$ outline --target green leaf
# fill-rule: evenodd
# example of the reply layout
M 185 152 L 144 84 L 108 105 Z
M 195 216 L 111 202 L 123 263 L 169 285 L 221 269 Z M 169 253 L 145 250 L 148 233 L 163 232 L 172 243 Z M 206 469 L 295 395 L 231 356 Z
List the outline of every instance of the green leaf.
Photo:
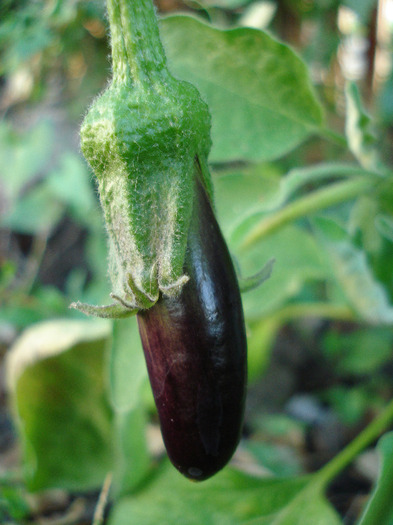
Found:
M 350 214 L 349 231 L 352 237 L 359 233 L 361 234 L 361 242 L 366 252 L 376 254 L 381 250 L 382 244 L 382 240 L 380 232 L 377 226 L 377 217 L 379 209 L 379 204 L 374 195 L 365 195 L 359 197 L 353 206 Z
M 286 176 L 281 179 L 280 190 L 273 203 L 270 203 L 270 209 L 274 209 L 280 207 L 292 197 L 294 196 L 297 191 L 308 184 L 319 182 L 325 180 L 329 181 L 336 177 L 343 177 L 354 178 L 360 175 L 367 177 L 371 176 L 375 178 L 375 173 L 365 170 L 359 166 L 347 163 L 326 162 L 305 167 L 291 169 Z
M 242 28 L 227 30 L 219 30 L 188 16 L 176 16 L 164 19 L 161 23 L 161 34 L 168 58 L 170 68 L 175 75 L 196 85 L 207 102 L 212 115 L 212 134 L 213 148 L 209 160 L 219 162 L 243 159 L 252 161 L 269 160 L 277 158 L 292 150 L 320 127 L 323 121 L 321 107 L 313 91 L 306 66 L 290 48 L 257 29 Z
M 323 398 L 339 417 L 340 421 L 351 427 L 361 424 L 362 419 L 373 404 L 379 404 L 370 394 L 370 391 L 365 389 L 361 383 L 362 386 L 358 387 L 336 386 L 329 389 L 325 392 Z
M 16 485 L 16 484 L 2 475 L 0 479 L 0 523 L 8 524 L 11 525 L 24 522 L 30 514 L 30 510 L 25 493 L 21 486 Z
M 115 411 L 116 447 L 116 464 L 114 478 L 114 484 L 117 495 L 124 494 L 133 490 L 142 480 L 150 469 L 151 463 L 150 456 L 147 448 L 146 431 L 146 409 L 143 397 L 143 389 L 147 381 L 147 373 L 145 361 L 137 324 L 136 317 L 113 321 L 112 342 L 109 366 L 110 372 L 110 385 L 111 401 Z
M 109 525 L 128 525 L 132 522 L 141 525 L 172 525 L 176 523 L 187 525 L 238 525 L 263 515 L 269 515 L 278 511 L 301 490 L 306 482 L 304 478 L 291 479 L 259 478 L 251 476 L 226 468 L 213 478 L 202 483 L 192 483 L 179 475 L 172 466 L 165 462 L 155 478 L 141 490 L 129 497 L 119 501 L 115 506 L 109 520 Z
M 247 440 L 245 447 L 251 454 L 260 466 L 277 476 L 286 477 L 300 475 L 302 471 L 299 458 L 295 450 L 288 445 L 285 445 L 253 440 Z
M 281 326 L 282 322 L 279 316 L 272 315 L 262 319 L 258 322 L 252 323 L 247 326 L 247 340 L 248 372 L 248 380 L 250 384 L 257 379 L 265 370 L 268 366 L 272 347 L 279 329 Z
M 372 123 L 371 118 L 366 112 L 362 104 L 357 86 L 353 83 L 348 83 L 345 91 L 347 107 L 346 120 L 346 134 L 350 150 L 364 168 L 370 170 L 383 171 L 377 147 L 377 140 L 372 129 Z
M 112 344 L 110 358 L 110 383 L 111 401 L 115 411 L 115 423 L 117 443 L 116 467 L 115 469 L 114 484 L 117 494 L 123 494 L 133 490 L 141 481 L 147 473 L 151 465 L 150 456 L 147 449 L 146 434 L 146 410 L 143 398 L 143 389 L 147 381 L 147 373 L 144 355 L 139 335 L 136 317 L 113 321 Z
M 266 281 L 271 277 L 271 275 L 275 261 L 274 259 L 270 259 L 262 268 L 262 269 L 255 274 L 251 276 L 246 277 L 238 276 L 239 285 L 241 293 L 246 293 L 259 287 Z
M 0 148 L 1 184 L 2 192 L 5 198 L 10 200 L 9 205 L 11 207 L 18 197 L 21 190 L 30 182 L 33 177 L 40 177 L 50 158 L 53 146 L 54 135 L 52 122 L 48 120 L 42 120 L 24 133 L 17 133 L 6 121 L 0 122 Z
M 379 478 L 375 488 L 366 508 L 360 520 L 358 525 L 391 525 L 393 522 L 393 500 L 392 496 L 393 474 L 393 433 L 391 432 L 381 438 L 378 444 L 378 450 L 381 457 L 381 464 Z
M 392 242 L 393 242 L 393 219 L 392 217 L 385 214 L 379 214 L 376 218 L 376 222 L 375 224 L 376 228 L 380 234 L 388 240 Z
M 41 183 L 30 191 L 24 197 L 17 201 L 10 214 L 4 216 L 1 224 L 15 231 L 28 234 L 46 234 L 52 231 L 62 216 L 65 208 L 61 202 L 53 197 L 53 193 L 46 183 Z
M 165 462 L 158 475 L 140 491 L 118 502 L 115 506 L 109 520 L 109 525 L 128 525 L 131 521 L 143 525 L 171 525 L 178 522 L 184 525 L 198 525 L 202 523 L 208 525 L 311 525 L 339 525 L 341 522 L 337 514 L 325 499 L 319 483 L 314 483 L 313 477 L 283 478 L 258 478 L 227 468 L 211 479 L 200 484 L 194 484 L 183 478 Z
M 202 0 L 200 5 L 211 7 L 211 6 L 218 7 L 224 9 L 236 9 L 240 7 L 242 7 L 250 3 L 252 1 L 250 0 Z
M 145 478 L 151 467 L 151 458 L 147 447 L 146 428 L 147 420 L 145 407 L 141 403 L 127 412 L 119 412 L 115 414 L 116 444 L 116 455 L 114 479 L 114 486 L 117 497 L 124 494 L 132 492 L 141 482 Z
M 324 344 L 326 355 L 335 362 L 338 372 L 342 374 L 363 375 L 373 374 L 391 358 L 391 351 L 393 340 L 393 335 L 390 329 L 372 328 L 368 328 L 345 334 L 337 333 L 330 331 L 324 340 Z
M 258 212 L 271 212 L 285 205 L 296 193 L 307 185 L 338 177 L 343 178 L 352 178 L 361 175 L 365 177 L 376 176 L 357 165 L 345 163 L 338 163 L 328 162 L 300 168 L 293 168 L 285 176 L 281 176 L 274 166 L 267 164 L 257 165 L 247 169 L 230 171 L 215 177 L 214 181 L 215 191 L 215 201 L 219 219 L 225 235 L 230 236 L 235 228 L 241 224 L 246 218 Z
M 92 219 L 100 220 L 98 216 L 98 204 L 94 196 L 94 191 L 90 174 L 85 163 L 80 156 L 70 152 L 65 152 L 60 160 L 58 168 L 49 175 L 48 182 L 48 186 L 51 190 L 54 197 L 65 205 L 67 205 L 77 221 L 91 228 Z
M 220 224 L 224 234 L 229 237 L 235 228 L 241 224 L 247 217 L 259 211 L 268 207 L 270 202 L 274 199 L 276 194 L 279 192 L 280 182 L 279 174 L 276 168 L 271 165 L 265 164 L 250 167 L 242 170 L 237 170 L 229 171 L 214 177 L 215 203 Z
M 78 321 L 51 321 L 32 326 L 22 334 L 10 351 L 7 362 L 7 378 L 12 406 L 15 412 L 18 431 L 20 435 L 25 474 L 30 490 L 39 490 L 56 487 L 72 490 L 87 490 L 100 487 L 107 473 L 113 466 L 112 414 L 107 398 L 104 370 L 107 346 L 110 335 L 110 327 L 106 322 Z
M 343 292 L 349 303 L 363 320 L 373 324 L 393 324 L 393 308 L 389 302 L 389 298 L 383 286 L 375 278 L 368 263 L 365 253 L 353 245 L 347 233 L 336 223 L 332 220 L 319 218 L 314 223 L 322 241 L 325 245 L 326 253 L 331 265 L 336 282 Z
M 307 281 L 325 279 L 329 274 L 329 269 L 320 253 L 320 249 L 315 239 L 311 234 L 296 226 L 290 225 L 256 243 L 249 249 L 243 253 L 237 253 L 237 238 L 242 239 L 247 229 L 253 225 L 250 219 L 248 224 L 244 223 L 235 233 L 229 243 L 231 250 L 237 255 L 243 275 L 251 275 L 255 272 L 268 260 L 275 258 L 275 263 L 271 277 L 260 287 L 247 293 L 242 298 L 247 321 L 257 321 L 261 318 L 272 313 L 300 292 Z M 251 220 L 258 220 L 258 216 L 254 216 Z
M 2 168 L 2 178 L 0 182 L 0 191 L 4 196 L 4 211 L 1 221 L 2 225 L 16 231 L 29 234 L 44 233 L 50 232 L 57 223 L 64 212 L 64 207 L 60 200 L 55 198 L 44 176 L 52 154 L 54 139 L 53 121 L 43 119 L 24 133 L 18 133 L 5 123 L 0 123 L 0 164 Z
M 5 212 L 2 218 L 3 225 L 16 231 L 30 234 L 50 232 L 58 222 L 67 206 L 77 221 L 92 229 L 92 222 L 99 222 L 99 212 L 87 168 L 78 155 L 68 152 L 62 156 L 58 167 L 48 174 L 47 171 L 53 148 L 53 125 L 51 121 L 43 120 L 24 134 L 17 133 L 4 123 L 0 125 L 0 164 L 2 168 L 2 179 L 0 183 L 0 190 L 4 195 L 5 203 Z
M 110 358 L 110 383 L 111 399 L 114 409 L 118 412 L 127 412 L 133 410 L 140 402 L 140 392 L 144 382 L 147 380 L 147 373 L 144 355 L 139 334 L 136 317 L 131 317 L 126 319 L 113 321 L 113 340 Z
M 318 484 L 313 485 L 312 480 L 307 487 L 300 492 L 283 510 L 276 515 L 260 520 L 253 520 L 249 525 L 333 525 L 341 525 L 342 522 L 337 513 L 325 498 Z
M 60 290 L 52 286 L 42 286 L 34 289 L 27 299 L 25 294 L 15 294 L 0 310 L 0 321 L 11 324 L 20 329 L 47 319 L 51 319 L 69 315 L 68 303 Z

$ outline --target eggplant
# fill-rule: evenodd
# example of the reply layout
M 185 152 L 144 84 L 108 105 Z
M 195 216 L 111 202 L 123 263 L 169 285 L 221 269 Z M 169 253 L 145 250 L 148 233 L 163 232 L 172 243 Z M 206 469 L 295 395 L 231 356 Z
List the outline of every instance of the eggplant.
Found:
M 190 277 L 177 297 L 161 296 L 153 307 L 138 312 L 137 319 L 152 389 L 158 412 L 162 434 L 169 458 L 177 469 L 188 478 L 201 481 L 210 477 L 225 466 L 232 456 L 240 439 L 243 420 L 247 378 L 247 349 L 242 304 L 236 275 L 230 255 L 202 183 L 197 179 L 184 266 L 184 272 Z

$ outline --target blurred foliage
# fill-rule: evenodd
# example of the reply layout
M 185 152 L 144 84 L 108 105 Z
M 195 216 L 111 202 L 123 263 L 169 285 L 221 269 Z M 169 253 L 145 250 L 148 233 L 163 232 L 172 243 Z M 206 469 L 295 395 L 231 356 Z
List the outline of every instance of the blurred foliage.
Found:
M 106 275 L 107 255 L 105 233 L 92 177 L 79 152 L 76 138 L 81 117 L 94 96 L 103 88 L 110 74 L 109 49 L 103 0 L 4 0 L 0 10 L 0 335 L 20 335 L 7 355 L 7 377 L 11 404 L 23 458 L 23 481 L 32 490 L 60 487 L 73 491 L 99 489 L 108 471 L 113 473 L 113 507 L 108 523 L 215 524 L 334 524 L 342 521 L 325 496 L 328 483 L 392 423 L 392 409 L 387 402 L 392 397 L 393 247 L 393 207 L 391 154 L 393 81 L 390 73 L 380 79 L 372 76 L 376 11 L 376 0 L 318 0 L 255 2 L 248 0 L 208 0 L 180 4 L 182 15 L 164 17 L 160 25 L 170 64 L 175 74 L 196 84 L 211 109 L 213 120 L 212 165 L 217 215 L 242 277 L 247 278 L 275 258 L 271 279 L 243 296 L 248 335 L 250 392 L 257 392 L 267 376 L 282 336 L 292 329 L 291 354 L 309 346 L 323 370 L 323 379 L 311 393 L 353 435 L 365 427 L 362 447 L 354 439 L 345 458 L 338 456 L 320 470 L 309 475 L 304 458 L 309 424 L 290 414 L 268 414 L 262 404 L 249 410 L 239 463 L 252 473 L 241 472 L 233 465 L 209 481 L 196 486 L 183 479 L 162 458 L 162 448 L 151 451 L 156 417 L 135 318 L 111 324 L 94 324 L 68 308 L 69 302 L 106 303 L 109 289 Z M 360 523 L 390 523 L 392 511 L 391 435 L 380 441 L 381 474 Z M 18 483 L 0 474 L 0 520 L 26 524 L 31 507 Z M 346 74 L 342 58 L 348 38 L 354 35 L 368 43 L 363 72 L 355 83 Z M 179 7 L 180 2 L 157 2 L 162 15 Z M 276 383 L 273 388 L 291 396 L 295 389 Z M 343 7 L 353 11 L 343 28 Z M 383 418 L 366 426 L 372 417 L 381 413 Z M 301 384 L 297 391 L 307 392 L 307 385 Z

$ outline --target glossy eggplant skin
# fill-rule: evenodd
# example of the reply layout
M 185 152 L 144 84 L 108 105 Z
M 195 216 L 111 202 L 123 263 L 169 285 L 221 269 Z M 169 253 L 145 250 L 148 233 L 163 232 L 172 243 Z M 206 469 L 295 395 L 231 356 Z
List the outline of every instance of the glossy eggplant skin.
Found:
M 226 465 L 237 447 L 241 433 L 244 409 L 247 373 L 247 354 L 244 321 L 240 293 L 235 272 L 231 258 L 202 184 L 197 179 L 192 218 L 189 234 L 184 270 L 190 278 L 177 298 L 162 296 L 152 308 L 138 312 L 137 317 L 150 380 L 158 412 L 163 438 L 169 457 L 176 468 L 188 478 L 201 481 L 210 477 Z

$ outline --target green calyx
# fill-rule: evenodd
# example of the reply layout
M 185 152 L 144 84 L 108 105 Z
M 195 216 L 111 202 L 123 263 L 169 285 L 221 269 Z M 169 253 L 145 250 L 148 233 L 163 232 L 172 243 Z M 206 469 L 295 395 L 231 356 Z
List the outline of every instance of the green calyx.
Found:
M 123 317 L 153 306 L 161 293 L 172 296 L 178 294 L 188 278 L 183 272 L 183 267 L 195 185 L 195 173 L 200 171 L 203 183 L 211 197 L 211 183 L 207 165 L 207 158 L 210 148 L 210 116 L 206 105 L 195 88 L 190 84 L 174 79 L 167 69 L 165 56 L 159 37 L 157 22 L 151 0 L 107 0 L 111 32 L 113 67 L 113 77 L 110 85 L 91 107 L 81 127 L 81 149 L 96 176 L 109 239 L 110 269 L 113 291 L 111 295 L 115 302 L 107 306 L 93 306 L 77 303 L 72 306 L 88 314 L 104 317 Z

